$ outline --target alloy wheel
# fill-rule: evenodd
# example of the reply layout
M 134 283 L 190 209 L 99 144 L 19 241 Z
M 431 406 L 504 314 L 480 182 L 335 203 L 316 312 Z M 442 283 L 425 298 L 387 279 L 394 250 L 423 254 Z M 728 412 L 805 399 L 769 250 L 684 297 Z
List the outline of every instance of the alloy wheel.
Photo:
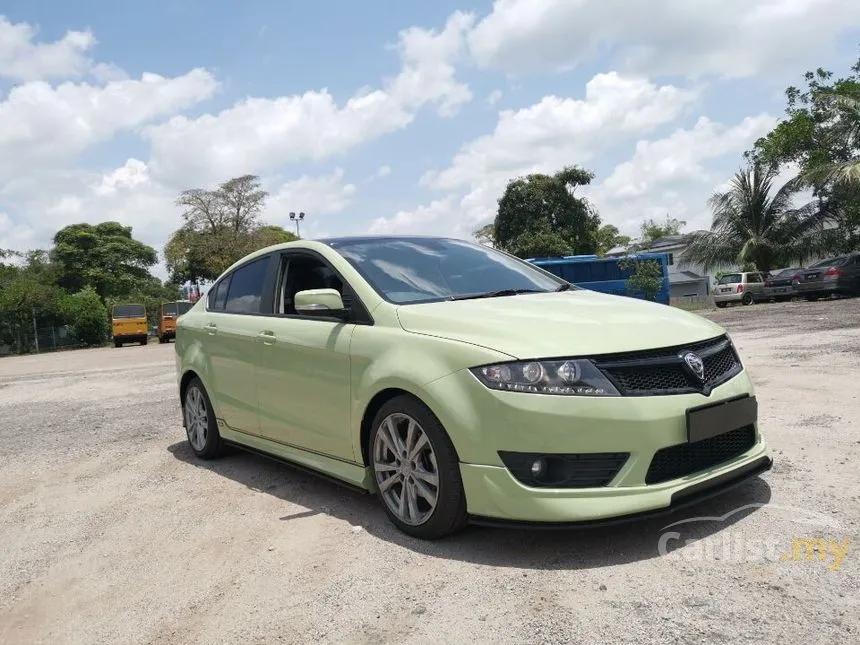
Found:
M 378 491 L 387 507 L 401 522 L 413 526 L 421 525 L 429 519 L 435 510 L 439 495 L 439 475 L 435 453 L 428 437 L 419 423 L 407 414 L 395 413 L 384 418 L 376 432 L 373 448 L 373 463 Z
M 202 393 L 197 387 L 191 386 L 188 390 L 186 397 L 185 411 L 186 419 L 186 429 L 189 441 L 194 450 L 198 451 L 202 451 L 205 446 L 208 432 L 208 418 L 207 407 Z

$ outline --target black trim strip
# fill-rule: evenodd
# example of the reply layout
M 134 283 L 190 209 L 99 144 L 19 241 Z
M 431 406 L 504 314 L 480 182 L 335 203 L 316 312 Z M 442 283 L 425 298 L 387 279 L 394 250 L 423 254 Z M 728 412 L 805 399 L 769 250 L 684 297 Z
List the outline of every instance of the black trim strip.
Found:
M 541 522 L 510 520 L 477 516 L 469 516 L 469 523 L 477 525 L 504 528 L 521 528 L 555 530 L 596 528 L 623 524 L 655 518 L 671 514 L 681 509 L 698 503 L 712 497 L 719 495 L 772 468 L 773 460 L 769 457 L 762 457 L 740 468 L 712 479 L 694 485 L 673 494 L 669 506 L 660 509 L 595 520 L 567 522 Z
M 251 454 L 266 458 L 308 474 L 316 476 L 353 491 L 364 494 L 370 494 L 369 491 L 339 478 L 324 472 L 297 462 L 267 452 L 247 445 L 228 440 L 224 440 L 225 444 Z

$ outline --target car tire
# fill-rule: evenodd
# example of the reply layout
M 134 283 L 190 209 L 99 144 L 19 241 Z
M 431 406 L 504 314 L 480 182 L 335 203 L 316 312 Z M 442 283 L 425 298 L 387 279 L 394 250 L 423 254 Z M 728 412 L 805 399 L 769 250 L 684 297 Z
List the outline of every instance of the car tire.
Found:
M 441 538 L 459 531 L 467 524 L 466 500 L 456 451 L 445 429 L 432 412 L 420 401 L 410 396 L 402 395 L 391 399 L 382 406 L 374 418 L 367 448 L 368 462 L 374 474 L 377 496 L 391 522 L 401 531 L 411 536 L 429 540 Z M 411 451 L 420 450 L 410 459 L 407 448 Z M 435 494 L 435 500 L 427 500 Z
M 199 378 L 195 377 L 190 382 L 185 390 L 182 408 L 187 439 L 190 447 L 196 456 L 202 459 L 212 459 L 222 456 L 226 451 L 226 447 L 220 435 L 216 418 L 208 394 Z
M 808 295 L 804 298 L 809 302 L 813 302 L 818 300 L 819 296 L 816 294 L 812 295 Z
M 147 345 L 148 339 L 149 338 L 143 338 L 140 342 L 141 345 L 143 346 Z
M 727 304 L 726 302 L 718 302 L 716 303 L 715 303 L 717 308 L 724 308 L 728 305 Z
M 114 344 L 115 348 L 121 348 L 122 346 L 122 342 L 118 341 L 114 341 Z
M 747 306 L 753 304 L 754 300 L 754 298 L 752 294 L 748 292 L 744 294 L 741 301 L 743 305 Z

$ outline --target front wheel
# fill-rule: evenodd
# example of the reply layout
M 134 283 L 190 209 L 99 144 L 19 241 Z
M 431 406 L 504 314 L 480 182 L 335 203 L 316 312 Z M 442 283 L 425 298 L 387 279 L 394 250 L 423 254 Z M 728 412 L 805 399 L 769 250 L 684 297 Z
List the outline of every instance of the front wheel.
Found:
M 211 459 L 221 456 L 225 451 L 225 446 L 220 436 L 216 419 L 207 393 L 199 378 L 194 377 L 190 382 L 185 392 L 183 410 L 187 437 L 191 448 L 195 455 L 204 459 Z
M 718 302 L 714 304 L 716 304 L 717 308 L 724 308 L 728 305 L 727 304 L 726 302 Z
M 405 533 L 418 538 L 435 539 L 454 533 L 465 526 L 467 520 L 465 499 L 457 454 L 444 428 L 428 408 L 410 396 L 399 396 L 384 404 L 375 417 L 369 442 L 370 461 L 374 470 L 377 493 L 390 520 L 396 527 Z

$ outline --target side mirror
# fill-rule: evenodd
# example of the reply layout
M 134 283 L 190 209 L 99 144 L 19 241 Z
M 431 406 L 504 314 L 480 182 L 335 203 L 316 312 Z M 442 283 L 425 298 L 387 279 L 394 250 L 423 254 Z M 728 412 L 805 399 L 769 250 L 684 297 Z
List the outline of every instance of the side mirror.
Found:
M 337 290 L 329 288 L 322 289 L 313 289 L 297 292 L 294 297 L 294 305 L 296 312 L 302 315 L 307 315 L 329 317 L 345 318 L 348 312 L 344 306 L 341 296 Z

